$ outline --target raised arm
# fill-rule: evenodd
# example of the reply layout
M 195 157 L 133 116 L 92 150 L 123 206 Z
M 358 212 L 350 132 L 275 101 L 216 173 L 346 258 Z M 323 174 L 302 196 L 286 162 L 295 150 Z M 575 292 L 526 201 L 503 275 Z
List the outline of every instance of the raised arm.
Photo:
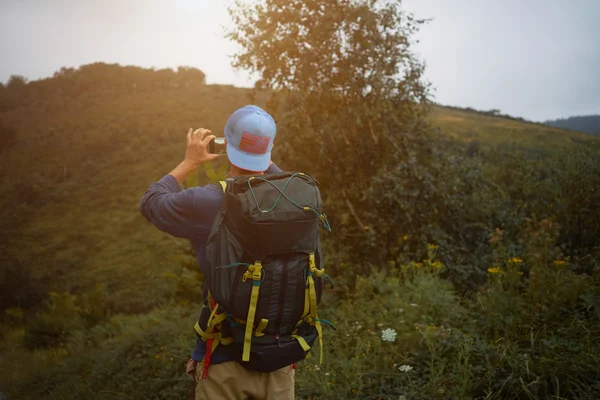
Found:
M 183 190 L 180 185 L 197 166 L 220 156 L 208 152 L 207 145 L 214 137 L 209 130 L 201 129 L 194 131 L 190 129 L 187 135 L 187 145 L 185 158 L 172 172 L 150 186 L 143 196 L 140 202 L 140 210 L 143 216 L 160 229 L 178 237 L 191 238 L 196 228 L 203 223 L 203 215 L 213 216 L 212 204 L 218 205 L 220 193 L 210 187 L 199 187 Z M 202 200 L 202 205 L 196 204 Z

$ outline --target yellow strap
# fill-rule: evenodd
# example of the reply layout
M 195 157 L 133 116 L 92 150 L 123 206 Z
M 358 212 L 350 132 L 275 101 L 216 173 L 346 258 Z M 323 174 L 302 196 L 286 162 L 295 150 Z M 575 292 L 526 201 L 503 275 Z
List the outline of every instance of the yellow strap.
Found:
M 252 333 L 257 305 L 262 273 L 262 266 L 260 261 L 256 261 L 253 266 L 248 267 L 248 272 L 252 272 L 253 285 L 249 307 L 248 316 L 246 322 L 245 336 L 243 350 L 242 361 L 248 362 L 250 358 L 250 353 Z
M 322 277 L 326 270 L 322 269 L 317 269 L 316 267 L 315 258 L 315 254 L 310 252 L 309 257 L 309 269 L 312 274 L 318 277 Z
M 310 309 L 310 303 L 309 288 L 308 283 L 305 290 L 304 306 L 304 310 L 302 315 L 302 319 L 303 319 L 309 315 Z
M 211 326 L 212 321 L 216 314 L 218 308 L 218 304 L 215 304 L 215 306 L 212 310 L 207 321 L 207 327 L 213 326 L 212 324 Z
M 214 354 L 215 350 L 220 343 L 221 341 L 221 336 L 220 332 L 214 340 L 213 340 L 211 348 L 211 354 Z
M 311 323 L 313 323 L 317 330 L 319 339 L 320 351 L 320 359 L 319 363 L 322 364 L 323 354 L 322 333 L 322 329 L 321 324 L 317 316 L 317 308 L 316 293 L 314 285 L 314 281 L 312 276 L 309 276 L 308 279 L 309 283 L 310 303 L 311 304 L 310 317 Z
M 310 316 L 313 320 L 317 318 L 317 302 L 315 286 L 313 277 L 309 275 L 308 280 L 309 285 L 310 307 Z
M 313 279 L 309 276 L 307 280 L 308 281 L 306 286 L 304 302 L 304 309 L 301 320 L 309 315 L 311 306 L 310 301 L 310 281 Z M 309 270 L 311 274 L 316 270 L 315 259 L 314 253 L 309 253 Z
M 206 333 L 205 331 L 201 329 L 197 321 L 194 327 L 197 333 L 201 336 L 202 340 L 206 341 L 209 339 L 213 339 L 211 350 L 214 355 L 215 350 L 219 344 L 228 345 L 234 343 L 234 337 L 223 338 L 221 332 L 210 334 Z M 204 367 L 206 361 L 205 356 L 202 361 Z
M 310 317 L 311 321 L 315 326 L 317 330 L 319 341 L 320 352 L 320 356 L 319 363 L 322 364 L 323 358 L 322 326 L 317 316 L 317 299 L 314 281 L 312 274 L 308 276 L 308 288 L 310 299 Z M 315 258 L 314 253 L 309 254 L 309 265 L 310 271 L 318 276 L 322 275 L 324 271 L 316 269 Z M 319 270 L 322 274 L 318 275 Z
M 296 335 L 292 335 L 292 338 L 296 339 L 299 343 L 305 352 L 306 352 L 310 351 L 310 347 L 304 338 L 300 336 Z
M 222 332 L 208 333 L 201 328 L 198 322 L 197 321 L 194 327 L 194 328 L 203 341 L 206 341 L 210 339 L 213 339 L 213 343 L 218 340 L 219 342 L 223 342 L 227 341 L 230 343 L 233 339 L 234 338 L 229 338 L 223 339 L 222 336 Z
M 221 337 L 221 343 L 224 345 L 228 345 L 234 342 L 234 338 L 233 337 L 229 337 L 225 338 Z
M 200 327 L 199 322 L 195 322 L 197 323 L 194 325 L 195 332 L 196 331 L 203 341 L 207 341 L 209 339 L 214 339 L 215 336 L 216 335 L 207 333 Z
M 221 342 L 221 333 L 217 333 L 212 343 L 211 350 L 211 354 L 214 354 L 215 350 Z M 203 362 L 202 360 L 203 368 L 207 367 L 206 366 L 206 357 L 203 357 Z
M 320 350 L 320 354 L 319 363 L 322 364 L 323 360 L 323 341 L 322 337 L 323 337 L 322 327 L 320 321 L 316 321 L 315 325 L 318 333 L 319 344 Z
M 226 181 L 219 181 L 219 183 L 222 189 L 223 193 L 227 192 L 226 191 L 227 185 Z
M 226 319 L 227 319 L 227 314 L 225 313 L 221 313 L 213 318 L 207 325 L 207 328 L 210 328 L 218 326 L 218 325 Z
M 261 321 L 258 325 L 256 330 L 255 331 L 255 335 L 256 337 L 260 337 L 264 336 L 264 330 L 268 324 L 269 321 L 266 319 L 261 319 Z
M 260 274 L 262 269 L 262 267 L 261 262 L 258 261 L 254 264 L 247 267 L 247 271 L 243 274 L 242 278 L 242 282 L 246 282 L 246 280 L 250 278 L 254 280 L 259 280 L 260 280 L 261 276 Z M 257 276 L 259 277 L 256 279 L 254 278 Z

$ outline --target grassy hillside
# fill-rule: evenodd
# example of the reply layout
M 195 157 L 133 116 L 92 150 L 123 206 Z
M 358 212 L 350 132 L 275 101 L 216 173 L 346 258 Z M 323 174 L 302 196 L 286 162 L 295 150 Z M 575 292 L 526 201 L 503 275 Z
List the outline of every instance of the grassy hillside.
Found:
M 433 124 L 439 127 L 441 132 L 463 142 L 478 141 L 484 146 L 491 147 L 497 147 L 511 143 L 515 143 L 535 153 L 548 155 L 558 149 L 568 147 L 577 143 L 585 143 L 593 139 L 582 133 L 570 131 L 537 123 L 524 122 L 499 116 L 493 116 L 451 108 L 439 107 L 433 107 L 431 115 L 431 120 Z
M 56 96 L 3 112 L 0 119 L 16 130 L 16 143 L 3 153 L 1 171 L 6 178 L 3 184 L 5 189 L 3 222 L 9 260 L 32 267 L 33 274 L 51 288 L 77 292 L 91 287 L 98 282 L 105 283 L 118 301 L 135 309 L 145 309 L 151 305 L 144 288 L 159 287 L 160 273 L 172 268 L 169 256 L 175 253 L 178 241 L 159 232 L 143 220 L 138 211 L 138 201 L 147 185 L 165 174 L 181 160 L 184 150 L 184 137 L 188 127 L 207 127 L 219 134 L 231 110 L 250 102 L 251 90 L 224 86 L 207 85 L 193 88 L 172 88 L 153 92 L 85 93 L 73 98 Z M 512 143 L 547 154 L 559 148 L 590 140 L 587 136 L 564 130 L 438 107 L 433 107 L 430 122 L 440 128 L 440 133 L 467 143 L 477 139 L 485 148 Z M 265 100 L 259 98 L 256 103 L 263 105 Z M 284 165 L 286 160 L 276 160 Z
M 52 288 L 78 291 L 100 282 L 106 283 L 119 301 L 144 309 L 151 305 L 145 288 L 157 286 L 153 282 L 162 271 L 169 270 L 169 256 L 180 251 L 174 247 L 177 241 L 151 227 L 139 214 L 138 201 L 148 185 L 170 171 L 183 158 L 186 128 L 205 126 L 217 131 L 224 125 L 230 109 L 249 103 L 247 90 L 215 86 L 208 86 L 191 89 L 169 90 L 151 94 L 88 95 L 61 99 L 59 108 L 54 99 L 2 113 L 2 121 L 17 130 L 17 143 L 3 154 L 1 167 L 6 191 L 3 224 L 9 258 L 28 266 Z
M 252 99 L 253 90 L 206 84 L 167 73 L 134 81 L 131 75 L 114 73 L 110 79 L 90 79 L 65 70 L 58 77 L 17 87 L 10 85 L 0 91 L 1 162 L 0 237 L 2 306 L 5 310 L 0 373 L 0 393 L 14 387 L 15 398 L 95 398 L 122 398 L 113 389 L 141 399 L 135 383 L 124 378 L 135 375 L 156 398 L 181 398 L 188 389 L 180 368 L 194 339 L 189 329 L 200 301 L 201 283 L 191 271 L 196 269 L 186 241 L 159 232 L 139 215 L 138 201 L 148 185 L 170 171 L 183 158 L 186 129 L 204 127 L 219 135 L 231 111 L 250 102 L 265 106 L 266 94 Z M 572 238 L 548 220 L 534 216 L 549 210 L 574 226 L 594 227 L 576 219 L 595 214 L 593 203 L 597 183 L 580 171 L 596 172 L 597 141 L 589 136 L 546 126 L 441 107 L 432 107 L 429 121 L 439 136 L 448 138 L 467 155 L 482 154 L 476 161 L 485 173 L 486 185 L 469 196 L 482 207 L 473 212 L 473 225 L 482 225 L 478 243 L 490 250 L 478 265 L 468 265 L 431 246 L 426 260 L 390 268 L 389 276 L 379 271 L 373 280 L 354 277 L 349 260 L 336 268 L 359 281 L 356 293 L 347 287 L 327 295 L 324 306 L 342 325 L 330 345 L 328 375 L 319 374 L 313 361 L 305 363 L 300 372 L 299 392 L 303 397 L 340 398 L 338 390 L 356 398 L 362 393 L 415 397 L 423 387 L 429 398 L 444 398 L 446 393 L 496 393 L 494 398 L 504 397 L 501 379 L 523 372 L 525 363 L 515 361 L 528 345 L 532 356 L 555 357 L 554 348 L 588 343 L 573 365 L 587 379 L 597 344 L 598 325 L 564 326 L 565 337 L 555 342 L 529 343 L 531 323 L 550 324 L 567 319 L 544 313 L 559 309 L 568 315 L 576 309 L 582 325 L 600 309 L 593 303 L 599 300 L 595 256 L 586 253 L 586 268 L 574 262 L 572 269 L 552 270 L 544 279 L 554 282 L 555 302 L 548 307 L 540 297 L 550 286 L 524 290 L 530 269 L 563 264 L 563 247 L 553 247 Z M 493 276 L 485 290 L 472 304 L 461 297 L 444 278 L 446 263 L 457 271 L 477 271 L 481 281 L 500 258 L 507 275 Z M 393 349 L 379 341 L 378 329 L 393 325 L 404 343 Z M 566 152 L 593 154 L 571 169 L 551 162 Z M 558 188 L 547 171 L 564 170 L 582 181 Z M 506 221 L 509 244 L 489 237 L 488 225 Z M 567 365 L 558 360 L 556 369 L 541 367 L 532 372 L 551 382 Z M 413 381 L 395 366 L 407 363 L 426 372 Z M 36 363 L 53 366 L 46 371 L 30 371 L 25 360 L 31 357 Z M 581 242 L 594 249 L 597 232 L 583 232 Z M 540 163 L 521 167 L 516 163 L 523 153 Z M 204 170 L 189 185 L 208 182 Z M 503 157 L 508 148 L 516 159 L 499 165 Z M 375 316 L 363 305 L 373 303 L 382 311 Z M 499 196 L 485 197 L 490 187 L 500 187 Z M 285 168 L 293 168 L 275 152 L 274 160 Z M 70 86 L 61 80 L 72 73 L 77 85 Z M 513 260 L 516 255 L 524 256 L 526 269 Z M 582 214 L 568 212 L 582 204 Z M 404 241 L 411 242 L 413 232 L 406 232 Z M 33 382 L 49 382 L 31 389 Z M 504 334 L 506 348 L 498 340 Z M 452 361 L 439 354 L 452 354 Z

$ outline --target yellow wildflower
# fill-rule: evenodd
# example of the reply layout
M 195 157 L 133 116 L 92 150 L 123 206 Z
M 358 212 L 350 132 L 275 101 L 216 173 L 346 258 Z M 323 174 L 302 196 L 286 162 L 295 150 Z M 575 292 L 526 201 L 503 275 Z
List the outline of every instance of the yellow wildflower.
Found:
M 427 244 L 427 248 L 430 250 L 434 250 L 438 248 L 438 246 L 433 244 Z
M 559 266 L 563 266 L 567 263 L 563 260 L 555 260 L 553 263 L 554 265 Z
M 495 274 L 496 273 L 502 274 L 504 272 L 498 267 L 491 267 L 493 268 L 488 268 L 487 271 L 489 273 Z
M 409 238 L 409 236 L 408 235 L 404 235 L 403 238 L 403 240 L 408 240 Z
M 521 263 L 524 261 L 520 258 L 518 257 L 514 257 L 509 260 L 509 263 Z
M 442 266 L 441 262 L 440 261 L 436 261 L 431 264 L 431 265 L 436 268 L 441 268 Z

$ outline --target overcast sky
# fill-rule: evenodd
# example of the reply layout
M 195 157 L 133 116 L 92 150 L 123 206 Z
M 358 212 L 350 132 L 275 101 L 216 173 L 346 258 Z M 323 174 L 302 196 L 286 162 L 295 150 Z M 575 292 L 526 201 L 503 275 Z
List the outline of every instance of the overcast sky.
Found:
M 417 35 L 420 42 L 414 49 L 427 64 L 426 77 L 435 87 L 435 100 L 443 104 L 472 107 L 485 110 L 495 108 L 509 114 L 535 120 L 586 114 L 600 114 L 600 0 L 404 0 L 404 8 L 421 17 L 434 19 Z M 246 72 L 232 71 L 229 57 L 237 48 L 223 38 L 223 29 L 231 24 L 226 10 L 229 0 L 0 0 L 0 81 L 6 82 L 11 74 L 20 74 L 32 80 L 51 75 L 62 66 L 74 67 L 96 61 L 161 68 L 182 65 L 194 66 L 205 72 L 209 83 L 231 83 L 241 87 L 253 84 Z

